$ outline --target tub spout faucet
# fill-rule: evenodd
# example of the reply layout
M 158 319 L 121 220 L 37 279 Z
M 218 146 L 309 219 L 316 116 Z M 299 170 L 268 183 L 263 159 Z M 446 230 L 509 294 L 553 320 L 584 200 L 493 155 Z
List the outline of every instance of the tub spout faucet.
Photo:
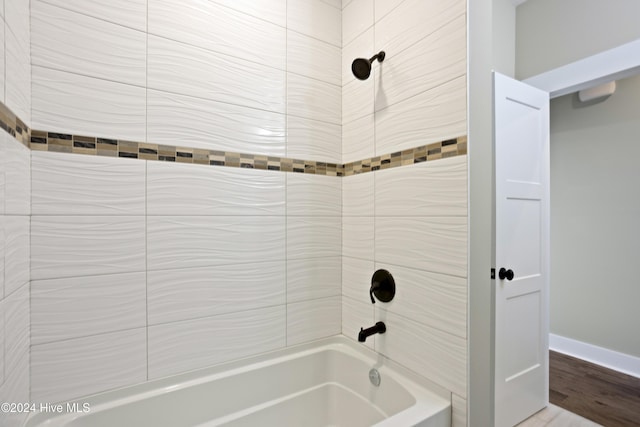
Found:
M 367 337 L 378 333 L 382 334 L 386 332 L 386 325 L 382 322 L 378 322 L 373 326 L 366 329 L 361 328 L 361 329 L 358 335 L 358 342 L 365 342 Z

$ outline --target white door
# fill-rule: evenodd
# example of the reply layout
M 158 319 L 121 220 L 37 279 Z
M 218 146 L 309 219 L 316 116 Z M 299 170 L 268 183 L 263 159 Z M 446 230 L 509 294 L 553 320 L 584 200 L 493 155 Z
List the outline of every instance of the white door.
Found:
M 496 242 L 495 301 L 495 427 L 511 427 L 548 405 L 548 299 L 549 275 L 549 94 L 494 72 L 495 198 Z

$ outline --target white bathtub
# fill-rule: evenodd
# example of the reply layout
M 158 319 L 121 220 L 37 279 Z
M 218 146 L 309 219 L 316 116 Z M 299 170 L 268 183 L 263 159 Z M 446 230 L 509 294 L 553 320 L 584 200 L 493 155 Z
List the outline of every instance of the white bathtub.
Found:
M 54 414 L 46 413 L 32 414 L 25 427 L 111 427 L 252 426 L 302 426 L 306 427 L 325 426 L 403 426 L 447 427 L 451 425 L 451 405 L 446 393 L 370 350 L 343 337 L 335 337 L 328 339 L 213 367 L 100 394 L 77 400 L 77 409 L 89 404 L 90 412 Z M 369 379 L 369 370 L 375 367 L 380 374 L 380 386 L 374 386 Z

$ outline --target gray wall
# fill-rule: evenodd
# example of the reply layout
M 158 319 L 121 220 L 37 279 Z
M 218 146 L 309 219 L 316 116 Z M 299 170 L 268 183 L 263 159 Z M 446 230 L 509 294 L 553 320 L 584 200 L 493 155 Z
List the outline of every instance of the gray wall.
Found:
M 640 311 L 637 306 L 640 296 L 640 168 L 638 164 L 640 151 L 640 76 L 618 81 L 617 92 L 605 101 L 589 106 L 580 105 L 575 93 L 551 101 L 551 225 L 552 241 L 551 324 L 551 333 L 640 357 L 640 336 L 637 331 L 640 320 Z
M 640 14 L 640 1 L 636 0 L 529 0 L 517 8 L 516 64 L 516 75 L 518 79 L 523 79 L 612 48 L 627 42 L 640 38 L 640 26 L 637 21 Z

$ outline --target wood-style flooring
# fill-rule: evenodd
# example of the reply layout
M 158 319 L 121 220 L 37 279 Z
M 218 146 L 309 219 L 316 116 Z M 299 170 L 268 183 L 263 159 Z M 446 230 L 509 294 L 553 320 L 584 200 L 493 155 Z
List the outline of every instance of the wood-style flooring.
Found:
M 550 403 L 572 412 L 606 427 L 640 427 L 640 379 L 556 352 L 550 351 L 549 363 L 550 373 L 549 377 L 550 385 Z

